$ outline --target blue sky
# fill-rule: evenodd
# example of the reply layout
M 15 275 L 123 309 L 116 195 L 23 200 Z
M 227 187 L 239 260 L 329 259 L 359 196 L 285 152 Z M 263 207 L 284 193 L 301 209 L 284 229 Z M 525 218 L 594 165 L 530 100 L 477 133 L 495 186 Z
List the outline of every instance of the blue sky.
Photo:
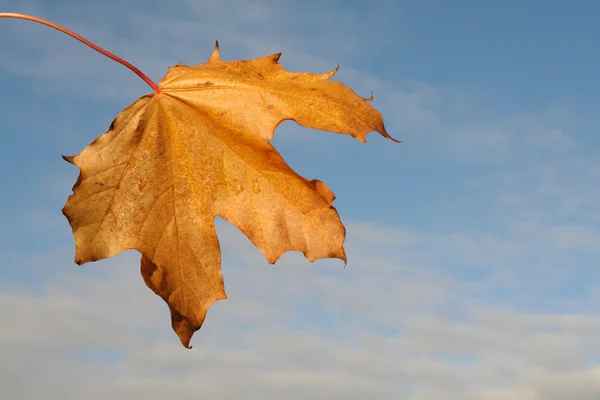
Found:
M 284 2 L 240 0 L 214 1 L 60 1 L 0 0 L 0 10 L 33 14 L 66 26 L 129 61 L 158 82 L 171 64 L 205 62 L 218 38 L 223 59 L 248 59 L 282 51 L 281 65 L 292 71 L 324 72 L 341 65 L 335 78 L 367 97 L 372 90 L 389 132 L 406 143 L 398 145 L 371 133 L 365 146 L 347 136 L 304 129 L 289 121 L 279 126 L 274 143 L 289 164 L 305 177 L 322 179 L 337 194 L 335 204 L 347 228 L 348 268 L 342 269 L 339 260 L 320 260 L 312 265 L 298 254 L 287 254 L 272 267 L 236 228 L 219 222 L 227 300 L 214 304 L 202 329 L 193 337 L 191 352 L 182 348 L 170 327 L 168 309 L 144 284 L 139 274 L 139 256 L 134 251 L 77 268 L 70 228 L 61 211 L 78 171 L 60 157 L 77 153 L 107 129 L 116 114 L 150 89 L 130 71 L 64 35 L 27 21 L 0 19 L 0 134 L 2 194 L 0 198 L 0 348 L 0 386 L 14 398 L 98 398 L 159 399 L 175 392 L 181 398 L 329 398 L 539 400 L 600 398 L 600 141 L 597 111 L 600 106 L 600 57 L 597 51 L 599 3 L 591 1 L 372 1 Z

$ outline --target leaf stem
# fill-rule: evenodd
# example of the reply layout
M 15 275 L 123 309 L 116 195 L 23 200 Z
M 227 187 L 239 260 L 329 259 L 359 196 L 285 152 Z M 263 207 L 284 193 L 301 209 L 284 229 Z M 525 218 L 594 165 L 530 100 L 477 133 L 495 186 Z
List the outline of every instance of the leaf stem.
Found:
M 27 20 L 39 23 L 51 27 L 74 38 L 95 50 L 130 69 L 150 86 L 156 94 L 159 94 L 159 90 L 154 82 L 137 68 L 128 62 L 100 47 L 79 35 L 61 26 L 46 20 L 36 17 L 24 14 L 16 13 L 0 12 L 0 18 L 13 18 Z

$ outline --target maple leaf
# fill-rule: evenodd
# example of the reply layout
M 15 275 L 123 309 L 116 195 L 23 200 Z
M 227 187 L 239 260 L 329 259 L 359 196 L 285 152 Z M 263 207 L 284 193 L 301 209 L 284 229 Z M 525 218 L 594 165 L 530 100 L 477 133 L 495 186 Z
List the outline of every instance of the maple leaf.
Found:
M 169 305 L 173 328 L 186 348 L 192 336 L 202 325 L 208 309 L 215 301 L 226 298 L 221 269 L 221 254 L 213 220 L 217 215 L 237 226 L 273 264 L 287 250 L 299 250 L 312 262 L 319 258 L 338 258 L 347 261 L 344 249 L 345 230 L 332 203 L 336 196 L 322 181 L 305 179 L 292 170 L 270 143 L 275 129 L 283 120 L 293 120 L 305 127 L 347 134 L 364 143 L 368 132 L 376 131 L 386 138 L 399 142 L 387 134 L 381 114 L 363 98 L 341 83 L 330 81 L 337 69 L 325 74 L 287 72 L 278 63 L 280 53 L 251 60 L 225 62 L 220 59 L 218 42 L 208 62 L 197 66 L 175 65 L 157 85 L 132 65 L 61 26 L 39 18 L 15 13 L 0 13 L 0 18 L 19 18 L 45 24 L 71 36 L 131 69 L 152 87 L 156 93 L 141 97 L 118 115 L 108 130 L 77 155 L 63 158 L 79 167 L 80 173 L 63 210 L 72 228 L 76 247 L 75 263 L 81 264 L 110 257 L 128 249 L 136 249 L 142 254 L 141 272 L 146 284 Z
M 290 118 L 305 127 L 349 134 L 364 143 L 367 132 L 376 131 L 388 138 L 381 115 L 368 102 L 340 83 L 327 80 L 338 70 L 323 74 L 287 72 L 278 63 L 280 53 L 247 61 L 221 62 L 218 44 L 207 63 L 191 67 L 178 64 L 157 84 L 161 94 L 144 96 L 125 109 L 114 121 L 110 129 L 77 155 L 65 158 L 80 168 L 80 175 L 63 210 L 73 229 L 78 264 L 110 257 L 126 249 L 136 249 L 143 254 L 141 271 L 147 285 L 169 305 L 174 329 L 186 348 L 192 335 L 202 325 L 208 309 L 214 301 L 226 298 L 220 264 L 221 257 L 214 225 L 216 215 L 237 226 L 272 264 L 287 250 L 299 250 L 311 261 L 327 257 L 347 260 L 343 247 L 345 230 L 332 203 L 334 195 L 322 181 L 306 180 L 291 169 L 269 142 L 277 125 Z

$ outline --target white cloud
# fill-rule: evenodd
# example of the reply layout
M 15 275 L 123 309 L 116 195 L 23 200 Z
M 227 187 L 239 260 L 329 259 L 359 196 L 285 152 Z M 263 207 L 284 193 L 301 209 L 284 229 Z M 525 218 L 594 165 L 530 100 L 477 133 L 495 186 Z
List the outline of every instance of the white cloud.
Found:
M 275 266 L 268 265 L 246 239 L 233 228 L 219 224 L 219 232 L 224 249 L 224 272 L 229 298 L 212 306 L 204 327 L 195 335 L 192 351 L 184 350 L 170 331 L 168 312 L 162 301 L 145 288 L 138 274 L 138 255 L 130 253 L 77 269 L 67 256 L 46 266 L 57 273 L 37 290 L 14 285 L 0 292 L 0 324 L 4 327 L 0 335 L 2 386 L 10 398 L 58 397 L 68 399 L 85 398 L 161 398 L 176 393 L 181 398 L 204 397 L 235 398 L 251 395 L 263 398 L 328 398 L 437 399 L 508 399 L 518 393 L 530 394 L 531 399 L 549 399 L 549 390 L 560 390 L 577 398 L 600 393 L 594 381 L 595 367 L 589 362 L 600 355 L 600 317 L 596 314 L 526 313 L 507 306 L 493 306 L 478 296 L 478 290 L 451 272 L 380 257 L 377 251 L 353 246 L 350 266 L 344 269 L 329 262 L 311 264 L 294 254 L 287 255 Z M 485 290 L 494 290 L 494 282 L 482 282 Z M 409 231 L 395 236 L 403 240 Z M 436 252 L 435 243 L 427 248 Z

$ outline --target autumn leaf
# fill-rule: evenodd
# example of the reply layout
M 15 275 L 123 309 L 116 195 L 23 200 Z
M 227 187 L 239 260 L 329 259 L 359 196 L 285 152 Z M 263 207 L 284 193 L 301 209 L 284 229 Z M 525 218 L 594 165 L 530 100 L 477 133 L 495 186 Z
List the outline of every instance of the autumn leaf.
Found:
M 142 254 L 141 272 L 147 286 L 164 299 L 170 309 L 173 328 L 186 348 L 192 336 L 202 325 L 208 309 L 215 301 L 226 298 L 221 269 L 221 254 L 214 224 L 215 217 L 219 216 L 238 227 L 272 264 L 285 252 L 291 250 L 301 251 L 310 262 L 320 258 L 338 258 L 346 262 L 344 247 L 345 230 L 332 203 L 336 196 L 322 181 L 305 179 L 292 170 L 270 143 L 275 129 L 283 120 L 293 120 L 305 127 L 351 135 L 364 144 L 368 132 L 376 131 L 386 138 L 398 142 L 386 133 L 381 114 L 369 104 L 370 99 L 362 98 L 343 84 L 329 80 L 338 69 L 324 74 L 287 72 L 278 62 L 280 53 L 251 60 L 221 61 L 218 43 L 208 62 L 197 66 L 175 65 L 157 85 L 130 64 L 60 26 L 38 18 L 1 12 L 0 17 L 22 18 L 45 24 L 68 34 L 128 67 L 148 83 L 156 92 L 140 98 L 120 113 L 107 131 L 77 155 L 63 158 L 80 168 L 80 174 L 63 210 L 73 230 L 76 248 L 75 262 L 81 264 L 110 257 L 128 249 L 136 249 Z
M 247 61 L 221 62 L 218 45 L 207 63 L 191 67 L 180 64 L 172 67 L 158 85 L 161 94 L 144 96 L 125 109 L 115 120 L 108 131 L 77 155 L 66 159 L 79 167 L 81 172 L 63 211 L 72 226 L 76 245 L 76 260 L 78 264 L 110 257 L 126 249 L 136 249 L 142 253 L 142 274 L 147 285 L 169 305 L 174 329 L 186 348 L 192 335 L 202 325 L 208 309 L 214 301 L 226 298 L 220 264 L 221 256 L 213 221 L 217 215 L 237 226 L 273 264 L 287 250 L 299 250 L 311 261 L 327 257 L 347 260 L 343 247 L 345 230 L 332 203 L 334 195 L 322 181 L 306 180 L 291 169 L 269 142 L 277 125 L 288 118 L 306 127 L 349 134 L 364 143 L 367 132 L 376 131 L 388 138 L 381 115 L 368 102 L 340 83 L 328 80 L 335 72 L 320 74 L 287 72 L 278 64 L 279 54 Z

